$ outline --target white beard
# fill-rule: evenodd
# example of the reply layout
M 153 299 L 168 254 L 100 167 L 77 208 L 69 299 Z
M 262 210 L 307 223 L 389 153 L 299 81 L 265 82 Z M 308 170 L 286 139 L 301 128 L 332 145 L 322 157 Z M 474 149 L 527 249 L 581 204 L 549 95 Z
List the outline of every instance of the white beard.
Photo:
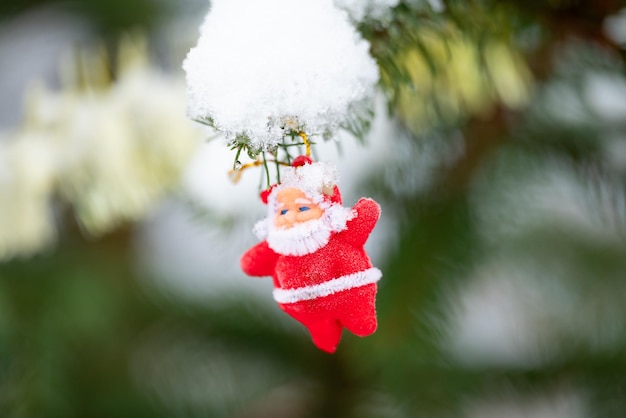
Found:
M 282 255 L 301 256 L 313 253 L 327 245 L 333 232 L 339 232 L 346 229 L 346 223 L 357 215 L 350 209 L 336 204 L 326 208 L 321 218 L 294 225 L 291 228 L 285 229 L 274 226 L 273 217 L 269 217 L 261 221 L 256 225 L 255 230 L 260 239 L 266 239 L 270 248 L 277 253 Z

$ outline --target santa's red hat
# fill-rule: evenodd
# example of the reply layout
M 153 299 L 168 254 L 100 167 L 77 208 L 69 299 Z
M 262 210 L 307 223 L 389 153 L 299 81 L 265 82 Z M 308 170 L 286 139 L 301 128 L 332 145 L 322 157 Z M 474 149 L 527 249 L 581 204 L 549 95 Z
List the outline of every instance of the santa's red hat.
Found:
M 289 188 L 296 188 L 303 191 L 305 195 L 311 199 L 317 204 L 324 209 L 334 204 L 342 205 L 342 200 L 340 192 L 337 186 L 338 180 L 338 171 L 333 164 L 325 162 L 314 162 L 309 156 L 300 156 L 294 159 L 290 167 L 285 168 L 282 172 L 281 182 L 272 186 L 268 189 L 262 192 L 260 196 L 264 203 L 274 207 L 277 193 L 281 190 Z

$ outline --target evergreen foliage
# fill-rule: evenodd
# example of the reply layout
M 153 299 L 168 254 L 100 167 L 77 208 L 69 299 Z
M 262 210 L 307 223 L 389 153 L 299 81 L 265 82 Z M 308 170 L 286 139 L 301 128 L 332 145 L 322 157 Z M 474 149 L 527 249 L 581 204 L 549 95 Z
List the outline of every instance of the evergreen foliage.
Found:
M 345 333 L 337 354 L 330 356 L 314 348 L 305 330 L 283 318 L 277 308 L 244 292 L 194 302 L 174 296 L 153 285 L 136 266 L 136 243 L 129 225 L 96 240 L 87 238 L 66 214 L 58 246 L 43 255 L 0 263 L 0 416 L 12 418 L 47 417 L 356 417 L 625 417 L 626 411 L 626 51 L 607 34 L 604 22 L 625 6 L 618 0 L 562 0 L 542 1 L 448 0 L 443 2 L 406 0 L 394 8 L 388 21 L 363 20 L 358 26 L 380 68 L 382 88 L 398 134 L 396 164 L 363 179 L 363 190 L 383 203 L 383 215 L 398 222 L 384 262 L 378 297 L 379 330 L 365 340 Z M 106 33 L 163 18 L 164 2 L 137 2 L 151 5 L 141 13 L 124 14 L 135 2 L 97 2 L 84 7 L 88 17 L 105 26 Z M 220 227 L 209 215 L 198 220 L 198 228 Z M 248 151 L 244 142 L 232 142 L 233 153 Z M 351 127 L 360 133 L 369 115 Z M 293 145 L 304 147 L 296 131 Z M 220 272 L 206 271 L 207 281 Z

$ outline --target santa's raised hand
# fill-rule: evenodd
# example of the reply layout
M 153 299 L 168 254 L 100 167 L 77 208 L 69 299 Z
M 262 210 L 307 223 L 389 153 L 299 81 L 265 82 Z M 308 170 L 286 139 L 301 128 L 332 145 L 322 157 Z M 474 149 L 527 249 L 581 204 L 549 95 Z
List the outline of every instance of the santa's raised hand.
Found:
M 268 204 L 269 216 L 257 224 L 256 232 L 263 241 L 246 252 L 241 259 L 242 270 L 251 276 L 272 276 L 274 283 L 274 298 L 282 309 L 307 327 L 317 347 L 332 354 L 336 349 L 344 327 L 358 336 L 368 336 L 376 330 L 377 324 L 375 307 L 376 283 L 383 275 L 372 264 L 364 249 L 364 245 L 380 216 L 380 207 L 374 200 L 363 198 L 352 208 L 343 208 L 337 182 L 337 170 L 328 163 L 314 163 L 307 157 L 299 157 L 284 173 L 282 182 L 263 195 L 264 201 Z

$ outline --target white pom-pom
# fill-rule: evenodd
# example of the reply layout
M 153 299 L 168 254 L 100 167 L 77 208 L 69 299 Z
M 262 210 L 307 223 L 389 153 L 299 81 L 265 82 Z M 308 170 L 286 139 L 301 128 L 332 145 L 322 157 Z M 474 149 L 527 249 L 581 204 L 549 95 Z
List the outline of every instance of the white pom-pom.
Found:
M 339 232 L 345 230 L 347 227 L 347 222 L 353 219 L 357 216 L 357 212 L 353 209 L 344 207 L 338 204 L 334 204 L 327 208 L 325 214 L 327 218 L 332 231 Z
M 358 106 L 372 96 L 374 87 L 378 80 L 378 68 L 369 53 L 369 43 L 362 39 L 350 23 L 345 12 L 334 7 L 332 0 L 214 0 L 202 28 L 197 46 L 190 51 L 183 65 L 187 74 L 189 109 L 191 118 L 210 118 L 227 139 L 232 140 L 238 135 L 248 135 L 254 148 L 269 149 L 282 141 L 284 126 L 309 133 L 322 133 L 334 130 L 343 123 L 353 106 Z

